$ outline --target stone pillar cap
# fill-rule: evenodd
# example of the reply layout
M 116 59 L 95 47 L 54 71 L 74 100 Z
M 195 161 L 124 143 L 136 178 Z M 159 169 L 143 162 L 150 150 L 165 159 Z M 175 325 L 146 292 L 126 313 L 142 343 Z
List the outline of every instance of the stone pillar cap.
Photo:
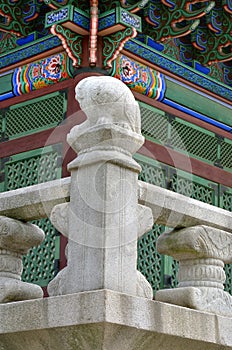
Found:
M 232 263 L 232 237 L 231 233 L 215 228 L 203 225 L 196 226 L 180 229 L 176 229 L 170 232 L 165 233 L 158 238 L 157 245 L 157 250 L 162 254 L 170 255 L 178 260 L 206 258 L 210 258 L 219 259 L 226 263 Z
M 0 216 L 0 249 L 6 249 L 4 250 L 14 251 L 23 254 L 27 252 L 29 248 L 39 245 L 44 240 L 45 236 L 43 231 L 35 225 L 28 223 L 24 223 L 15 219 L 12 219 L 4 216 Z
M 67 140 L 70 145 L 77 153 L 82 150 L 87 150 L 94 147 L 99 150 L 106 149 L 110 149 L 110 147 L 117 147 L 132 154 L 133 154 L 143 145 L 144 141 L 144 137 L 141 135 L 119 125 L 107 123 L 98 125 L 92 126 L 85 130 L 82 129 L 78 126 L 74 127 L 67 136 Z

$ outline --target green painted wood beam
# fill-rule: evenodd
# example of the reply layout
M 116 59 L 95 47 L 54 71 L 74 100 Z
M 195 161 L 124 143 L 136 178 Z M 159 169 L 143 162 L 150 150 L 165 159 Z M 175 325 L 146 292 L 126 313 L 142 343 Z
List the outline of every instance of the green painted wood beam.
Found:
M 202 95 L 174 82 L 167 79 L 166 84 L 167 87 L 165 97 L 177 103 L 193 110 L 197 112 L 212 118 L 218 121 L 226 124 L 232 127 L 232 108 L 227 107 L 222 104 L 215 101 L 211 100 L 207 97 Z
M 7 74 L 0 77 L 0 95 L 4 94 L 8 92 L 11 92 L 13 87 L 12 86 L 12 78 L 13 72 L 11 72 Z

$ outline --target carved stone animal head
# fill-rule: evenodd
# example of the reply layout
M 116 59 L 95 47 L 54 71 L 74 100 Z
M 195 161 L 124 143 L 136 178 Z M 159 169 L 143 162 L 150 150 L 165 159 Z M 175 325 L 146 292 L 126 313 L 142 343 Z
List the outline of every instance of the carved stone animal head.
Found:
M 100 124 L 111 123 L 120 125 L 140 134 L 140 113 L 138 104 L 129 88 L 121 81 L 115 78 L 107 76 L 95 76 L 86 78 L 80 81 L 76 87 L 75 91 L 77 100 L 79 103 L 81 108 L 85 113 L 88 119 L 88 127 Z

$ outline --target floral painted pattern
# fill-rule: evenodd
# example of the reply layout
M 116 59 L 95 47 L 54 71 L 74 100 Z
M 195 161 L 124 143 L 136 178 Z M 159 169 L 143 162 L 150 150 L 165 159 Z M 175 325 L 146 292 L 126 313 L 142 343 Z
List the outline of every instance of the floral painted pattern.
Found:
M 119 55 L 115 61 L 113 76 L 119 79 L 129 86 L 132 89 L 140 93 L 152 98 L 160 101 L 164 98 L 165 90 L 165 83 L 164 76 L 160 73 L 127 57 L 123 55 Z
M 52 84 L 62 81 L 71 77 L 68 68 L 68 58 L 66 53 L 60 53 L 55 55 L 33 63 L 17 68 L 13 74 L 13 78 L 14 94 L 19 95 L 35 90 L 39 89 Z

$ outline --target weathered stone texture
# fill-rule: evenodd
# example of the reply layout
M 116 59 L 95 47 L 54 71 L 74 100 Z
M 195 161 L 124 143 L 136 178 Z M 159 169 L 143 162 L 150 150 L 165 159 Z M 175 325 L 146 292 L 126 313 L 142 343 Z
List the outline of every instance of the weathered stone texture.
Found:
M 21 281 L 21 276 L 23 267 L 22 264 L 22 255 L 27 253 L 28 249 L 43 242 L 44 236 L 43 231 L 33 224 L 20 222 L 20 221 L 2 216 L 0 216 L 0 303 L 4 303 L 8 302 L 38 298 L 43 298 L 43 291 L 39 286 L 24 282 Z
M 177 230 L 162 234 L 157 241 L 157 248 L 160 253 L 170 255 L 179 261 L 178 279 L 179 283 L 177 289 L 170 289 L 157 291 L 156 296 L 156 300 L 162 301 L 210 312 L 226 316 L 232 316 L 232 299 L 231 295 L 223 290 L 226 277 L 224 270 L 224 263 L 232 263 L 232 234 L 212 227 L 201 225 Z
M 58 205 L 52 210 L 51 219 L 56 228 L 61 229 L 68 238 L 67 267 L 60 272 L 48 286 L 49 295 L 67 294 L 98 289 L 109 289 L 130 294 L 152 298 L 153 294 L 151 286 L 136 268 L 137 264 L 137 239 L 152 227 L 153 221 L 151 210 L 138 205 L 138 174 L 141 168 L 131 156 L 140 148 L 144 141 L 140 128 L 140 114 L 138 104 L 130 90 L 120 81 L 111 77 L 90 77 L 81 81 L 76 88 L 76 95 L 81 107 L 87 116 L 87 121 L 80 125 L 74 126 L 67 137 L 68 142 L 79 155 L 67 166 L 71 173 L 70 198 L 70 205 Z
M 232 337 L 231 333 L 232 319 L 159 302 L 127 295 L 111 291 L 103 290 L 49 298 L 44 299 L 0 305 L 0 350 L 52 350 L 57 349 L 74 350 L 78 349 L 85 350 L 166 350 L 177 349 L 200 350 L 204 349 L 211 350 L 228 350 L 232 348 Z

